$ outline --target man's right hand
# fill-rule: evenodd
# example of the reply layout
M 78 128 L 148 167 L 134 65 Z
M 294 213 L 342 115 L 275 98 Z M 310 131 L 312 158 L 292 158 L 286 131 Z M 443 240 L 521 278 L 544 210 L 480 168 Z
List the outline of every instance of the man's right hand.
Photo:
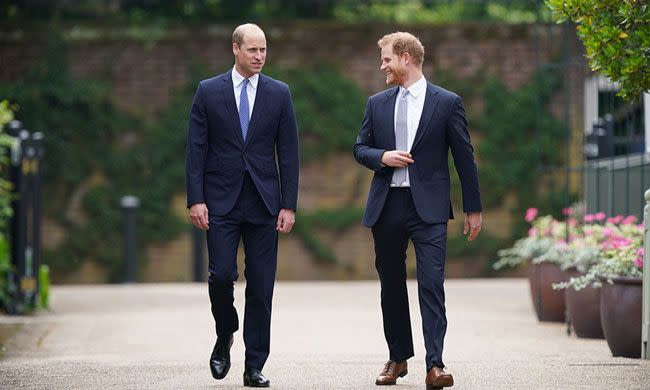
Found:
M 405 167 L 414 162 L 412 158 L 411 154 L 405 151 L 394 150 L 392 151 L 385 151 L 381 158 L 381 163 L 387 166 L 399 168 Z
M 189 212 L 189 219 L 192 224 L 197 227 L 204 230 L 209 230 L 208 209 L 205 203 L 198 203 L 200 204 L 195 204 L 190 207 Z

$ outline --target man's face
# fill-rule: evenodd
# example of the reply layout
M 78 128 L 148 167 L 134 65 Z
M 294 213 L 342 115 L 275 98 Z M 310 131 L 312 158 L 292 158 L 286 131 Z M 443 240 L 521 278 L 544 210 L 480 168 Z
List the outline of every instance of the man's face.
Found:
M 407 72 L 404 56 L 399 56 L 393 52 L 392 45 L 386 45 L 381 48 L 381 63 L 380 70 L 386 74 L 386 83 L 389 85 L 401 85 L 406 80 Z
M 233 53 L 235 57 L 235 61 L 242 76 L 247 78 L 252 76 L 261 72 L 265 63 L 266 53 L 266 41 L 263 34 L 246 34 L 241 45 L 237 45 L 237 43 L 233 43 Z

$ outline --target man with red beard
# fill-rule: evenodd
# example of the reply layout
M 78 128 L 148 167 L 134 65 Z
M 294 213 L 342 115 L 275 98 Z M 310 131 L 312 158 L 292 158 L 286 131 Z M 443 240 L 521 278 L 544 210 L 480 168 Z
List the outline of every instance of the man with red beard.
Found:
M 419 40 L 410 33 L 397 32 L 385 36 L 377 42 L 381 52 L 381 70 L 386 74 L 386 83 L 394 87 L 370 97 L 354 148 L 356 161 L 375 172 L 371 186 L 362 223 L 372 229 L 376 256 L 375 263 L 381 286 L 381 304 L 384 332 L 389 351 L 389 359 L 376 381 L 376 385 L 395 385 L 397 378 L 407 375 L 407 359 L 414 355 L 406 281 L 406 252 L 409 239 L 413 242 L 416 254 L 418 294 L 426 353 L 426 388 L 431 389 L 453 386 L 453 376 L 443 370 L 443 343 L 447 325 L 444 301 L 444 271 L 447 235 L 447 223 L 453 216 L 450 200 L 450 181 L 447 153 L 451 150 L 462 187 L 463 208 L 465 213 L 464 233 L 471 242 L 480 232 L 482 221 L 482 210 L 477 171 L 463 106 L 459 96 L 427 81 L 422 74 L 424 48 Z

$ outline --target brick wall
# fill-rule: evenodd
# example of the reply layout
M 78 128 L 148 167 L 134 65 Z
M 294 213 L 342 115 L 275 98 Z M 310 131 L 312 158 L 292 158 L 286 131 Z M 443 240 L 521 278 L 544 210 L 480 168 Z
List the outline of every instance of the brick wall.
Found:
M 440 26 L 348 25 L 333 23 L 283 24 L 261 26 L 266 29 L 269 50 L 267 64 L 276 67 L 294 67 L 322 61 L 336 64 L 368 94 L 385 89 L 384 78 L 378 67 L 379 52 L 375 42 L 384 34 L 398 30 L 410 31 L 422 40 L 426 51 L 424 68 L 425 76 L 435 84 L 438 70 L 451 71 L 456 77 L 469 77 L 482 70 L 501 79 L 512 89 L 530 80 L 538 64 L 546 62 L 558 54 L 562 43 L 560 26 L 477 24 Z M 84 27 L 70 27 L 67 31 L 70 48 L 69 60 L 73 74 L 79 77 L 94 77 L 111 74 L 114 101 L 125 110 L 153 117 L 168 104 L 174 90 L 185 85 L 189 66 L 198 63 L 206 64 L 217 75 L 233 65 L 230 38 L 233 25 L 216 25 L 195 28 L 171 28 L 156 40 L 136 35 L 131 30 Z M 335 267 L 315 264 L 310 254 L 297 239 L 289 237 L 281 239 L 278 278 L 290 279 L 370 278 L 375 276 L 371 237 L 367 230 L 358 227 L 341 234 L 321 232 L 322 239 L 333 247 L 341 263 Z M 371 172 L 358 166 L 349 153 L 302 167 L 299 206 L 304 210 L 353 204 L 364 205 Z M 26 30 L 0 28 L 0 80 L 10 80 L 20 77 L 37 60 L 47 32 L 36 26 Z M 148 248 L 149 263 L 141 268 L 141 279 L 148 281 L 186 281 L 191 279 L 191 245 L 188 233 L 170 242 Z M 510 222 L 505 208 L 487 211 L 486 227 L 493 235 L 508 236 Z M 64 281 L 70 282 L 101 280 L 102 271 L 93 265 L 82 268 Z M 52 221 L 46 221 L 44 229 L 44 246 L 54 247 L 61 238 L 61 230 Z M 456 276 L 472 275 L 482 272 L 475 268 L 456 264 L 447 271 Z M 580 80 L 576 77 L 573 88 L 572 102 L 580 101 Z M 569 46 L 574 58 L 580 58 L 581 52 L 573 36 Z M 450 235 L 458 234 L 462 228 L 458 220 L 449 224 Z M 178 194 L 175 209 L 184 214 L 183 195 Z M 559 112 L 562 104 L 558 101 L 554 105 Z M 571 110 L 579 110 L 579 104 L 573 104 Z M 362 113 L 349 113 L 361 119 Z

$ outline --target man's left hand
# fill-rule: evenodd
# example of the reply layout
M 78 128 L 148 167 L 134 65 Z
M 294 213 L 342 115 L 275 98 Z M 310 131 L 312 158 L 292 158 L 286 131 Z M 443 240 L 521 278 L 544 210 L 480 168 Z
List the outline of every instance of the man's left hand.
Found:
M 295 211 L 290 209 L 281 209 L 279 213 L 277 223 L 276 230 L 282 233 L 289 233 L 291 230 L 295 222 Z
M 482 212 L 473 212 L 471 213 L 467 213 L 465 217 L 464 227 L 463 234 L 467 235 L 469 231 L 468 241 L 472 241 L 476 238 L 479 233 L 481 229 L 482 221 Z

